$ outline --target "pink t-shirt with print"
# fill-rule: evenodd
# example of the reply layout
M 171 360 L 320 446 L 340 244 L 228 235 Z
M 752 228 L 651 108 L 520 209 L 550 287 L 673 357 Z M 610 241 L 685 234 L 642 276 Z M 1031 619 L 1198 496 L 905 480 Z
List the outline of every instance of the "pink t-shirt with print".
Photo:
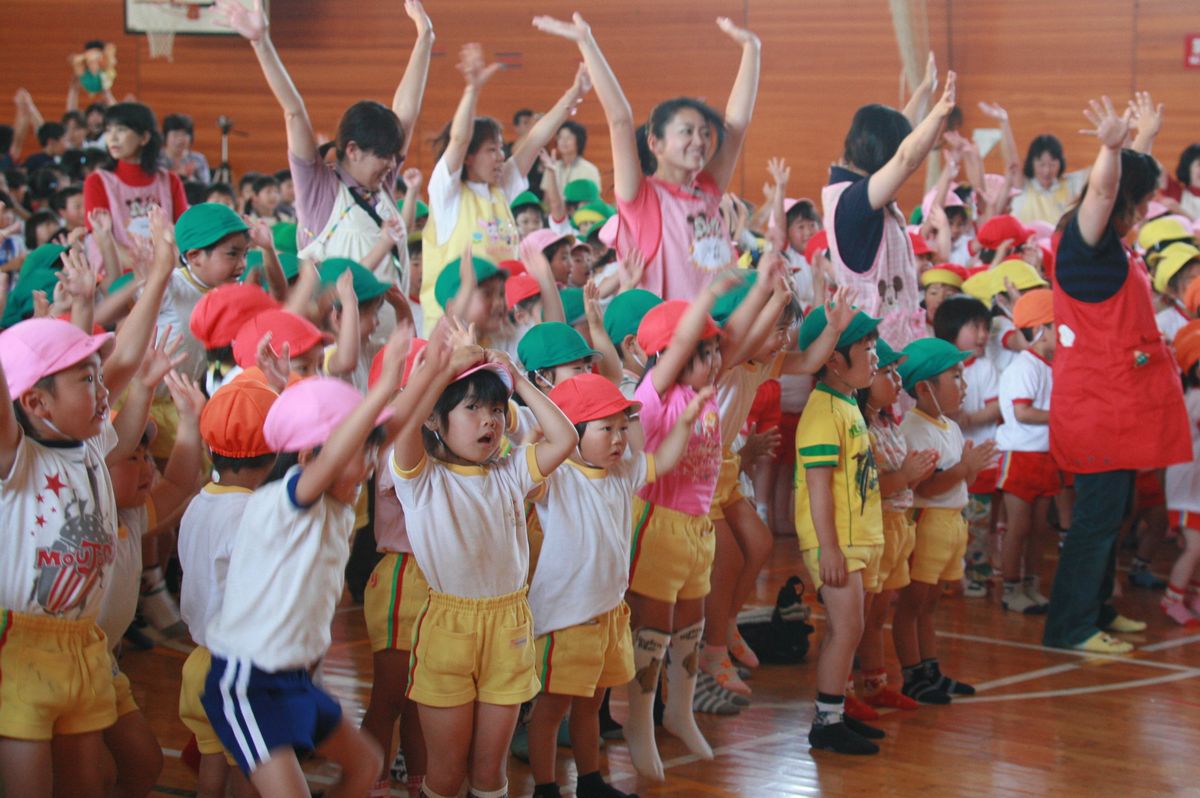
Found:
M 703 516 L 709 514 L 722 459 L 721 436 L 718 404 L 711 398 L 704 406 L 694 424 L 684 455 L 674 469 L 643 488 L 638 495 L 648 502 L 694 516 Z M 684 410 L 697 393 L 693 388 L 679 384 L 672 385 L 661 398 L 653 385 L 650 370 L 637 388 L 634 399 L 642 403 L 640 415 L 645 434 L 645 452 L 655 453 Z
M 694 183 L 688 186 L 677 186 L 653 177 L 644 178 L 637 195 L 631 202 L 618 201 L 619 226 L 616 247 L 619 255 L 623 256 L 636 247 L 645 259 L 645 269 L 640 287 L 668 300 L 675 299 L 691 300 L 705 288 L 716 273 L 734 265 L 736 253 L 719 206 L 722 194 L 714 180 L 706 173 L 701 173 Z

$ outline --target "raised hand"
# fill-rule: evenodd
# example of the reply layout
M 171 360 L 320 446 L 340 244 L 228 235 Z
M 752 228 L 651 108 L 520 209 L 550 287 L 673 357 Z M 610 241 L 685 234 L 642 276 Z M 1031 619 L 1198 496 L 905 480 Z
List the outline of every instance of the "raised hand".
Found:
M 1160 103 L 1155 105 L 1149 92 L 1136 92 L 1134 99 L 1129 102 L 1129 109 L 1132 115 L 1131 124 L 1138 132 L 1139 136 L 1155 137 L 1162 128 L 1164 114 L 1164 105 Z
M 789 180 L 791 170 L 784 159 L 779 157 L 773 157 L 769 159 L 767 169 L 773 180 L 777 186 L 786 186 Z
M 405 362 L 413 337 L 413 329 L 411 324 L 399 324 L 392 332 L 384 348 L 382 378 L 388 380 L 391 385 L 397 385 L 404 368 Z
M 631 290 L 639 286 L 643 277 L 645 268 L 645 260 L 644 256 L 638 247 L 633 247 L 623 256 L 618 266 L 619 292 Z
M 501 63 L 486 64 L 483 50 L 481 45 L 477 43 L 470 43 L 463 46 L 460 52 L 460 59 L 457 68 L 463 76 L 468 86 L 478 90 L 482 88 L 492 76 L 504 67 Z
M 88 221 L 91 225 L 93 235 L 98 238 L 112 235 L 112 218 L 110 213 L 107 209 L 98 207 L 89 212 L 87 217 Z
M 269 386 L 278 393 L 283 391 L 288 385 L 290 378 L 290 348 L 288 342 L 283 344 L 280 353 L 276 354 L 271 344 L 272 336 L 268 331 L 258 343 L 256 350 L 256 365 L 263 373 L 267 380 Z
M 445 321 L 441 325 L 444 329 L 447 344 L 451 349 L 478 345 L 475 324 L 465 324 L 457 318 L 444 316 Z
M 1091 100 L 1083 113 L 1092 127 L 1088 129 L 1079 129 L 1081 134 L 1095 136 L 1103 147 L 1110 149 L 1119 149 L 1123 144 L 1129 132 L 1133 109 L 1127 107 L 1123 114 L 1118 116 L 1111 100 L 1108 96 L 1102 96 L 1101 101 Z
M 743 462 L 751 463 L 764 456 L 774 456 L 781 443 L 781 433 L 778 425 L 760 434 L 757 430 L 757 425 L 753 425 L 748 431 L 744 445 L 738 453 Z
M 181 424 L 197 424 L 207 400 L 197 383 L 192 379 L 172 370 L 165 374 L 164 381 L 168 391 L 178 411 Z
M 1002 124 L 1008 121 L 1009 118 L 1007 110 L 997 103 L 991 103 L 983 101 L 978 103 L 979 110 L 989 117 L 994 119 Z
M 744 277 L 735 270 L 731 269 L 724 272 L 712 280 L 707 289 L 717 298 L 724 296 L 739 286 L 744 282 Z
M 570 40 L 578 43 L 586 41 L 591 35 L 590 27 L 579 13 L 574 13 L 571 22 L 562 21 L 550 16 L 536 16 L 533 20 L 533 26 L 543 32 Z
M 404 7 L 405 12 L 409 18 L 413 21 L 417 29 L 419 35 L 428 33 L 432 33 L 433 25 L 431 20 L 424 8 L 420 0 L 405 0 Z
M 927 58 L 925 71 L 922 80 L 922 84 L 928 85 L 929 93 L 935 91 L 937 86 L 938 80 L 936 60 L 934 53 L 931 51 Z
M 739 27 L 726 17 L 718 17 L 716 21 L 717 26 L 728 36 L 741 46 L 747 46 L 760 47 L 761 43 L 757 35 L 747 29 Z
M 580 61 L 572 87 L 571 93 L 574 98 L 572 106 L 570 110 L 570 115 L 574 115 L 577 109 L 578 105 L 582 103 L 583 99 L 592 89 L 592 84 L 589 72 L 585 63 Z
M 238 0 L 216 0 L 217 24 L 234 30 L 244 38 L 253 43 L 260 42 L 267 34 L 269 27 L 269 22 L 262 5 L 262 0 L 253 0 L 253 6 L 249 9 Z
M 956 73 L 953 71 L 948 71 L 946 78 L 946 83 L 941 96 L 933 108 L 930 113 L 939 115 L 943 118 L 949 116 L 956 104 Z
M 171 337 L 172 327 L 168 324 L 155 338 L 146 352 L 137 372 L 138 377 L 146 388 L 153 389 L 164 379 L 165 375 L 184 362 L 186 354 L 178 352 L 183 342 L 182 336 Z
M 336 294 L 343 308 L 351 306 L 356 306 L 358 303 L 358 298 L 353 285 L 353 274 L 350 269 L 346 269 L 338 278 L 335 285 Z
M 274 238 L 270 227 L 265 219 L 260 219 L 252 220 L 247 217 L 243 217 L 249 228 L 249 233 L 252 243 L 256 246 L 263 249 L 274 249 Z
M 594 327 L 603 327 L 603 314 L 600 307 L 600 290 L 598 285 L 595 281 L 589 280 L 584 287 L 585 313 L 589 326 Z
M 64 266 L 58 275 L 59 282 L 68 297 L 88 301 L 94 297 L 96 288 L 96 276 L 82 251 L 78 249 L 69 249 L 60 256 Z
M 833 295 L 825 304 L 825 309 L 827 321 L 827 325 L 839 333 L 847 328 L 857 313 L 857 309 L 852 305 L 850 289 L 844 286 L 837 289 Z
M 423 182 L 423 175 L 420 169 L 414 167 L 404 170 L 402 178 L 408 192 L 417 191 L 421 186 Z

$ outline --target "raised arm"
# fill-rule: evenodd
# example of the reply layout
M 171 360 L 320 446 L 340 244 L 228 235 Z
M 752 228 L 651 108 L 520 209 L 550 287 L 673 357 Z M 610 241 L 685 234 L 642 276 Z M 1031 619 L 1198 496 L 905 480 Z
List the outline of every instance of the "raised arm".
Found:
M 495 350 L 487 350 L 488 361 L 504 365 L 513 376 L 515 392 L 533 413 L 538 427 L 543 431 L 543 437 L 536 447 L 536 457 L 538 468 L 542 475 L 548 475 L 562 463 L 577 447 L 579 440 L 577 431 L 562 411 L 515 367 L 506 353 Z
M 451 175 L 457 175 L 462 168 L 473 133 L 478 100 L 483 87 L 492 76 L 503 67 L 498 62 L 486 66 L 482 47 L 477 43 L 470 43 L 462 47 L 458 69 L 465 80 L 465 88 L 452 120 L 447 147 L 442 156 Z
M 1149 92 L 1137 92 L 1134 100 L 1130 100 L 1129 107 L 1132 113 L 1132 126 L 1138 132 L 1129 147 L 1135 151 L 1151 155 L 1152 146 L 1155 139 L 1162 127 L 1164 115 L 1164 105 L 1160 103 L 1155 105 Z
M 269 36 L 269 21 L 262 6 L 262 0 L 254 0 L 254 8 L 248 9 L 238 0 L 216 0 L 220 23 L 235 30 L 250 42 L 269 86 L 284 113 L 288 148 L 290 152 L 303 162 L 316 160 L 318 144 L 303 100 L 281 60 Z
M 908 119 L 911 125 L 916 126 L 925 113 L 931 96 L 937 85 L 937 72 L 936 61 L 934 53 L 930 52 L 927 57 L 926 68 L 922 80 L 915 88 L 912 95 L 902 111 L 903 115 Z
M 1000 127 L 1002 135 L 1001 143 L 1002 153 L 1004 159 L 1006 173 L 1015 168 L 1020 175 L 1021 160 L 1007 110 L 997 103 L 979 102 L 979 108 L 984 114 L 996 120 Z
M 721 17 L 716 21 L 720 29 L 741 47 L 742 55 L 737 75 L 725 109 L 725 138 L 722 146 L 709 163 L 707 169 L 721 191 L 725 190 L 732 178 L 735 166 L 740 155 L 756 102 L 761 64 L 761 44 L 759 38 L 749 30 L 737 27 L 729 18 Z
M 20 441 L 21 429 L 15 414 L 13 400 L 8 389 L 7 380 L 1 365 L 0 368 L 0 479 L 7 479 L 11 473 Z
M 704 406 L 715 395 L 715 388 L 707 385 L 697 393 L 685 408 L 654 454 L 654 463 L 656 475 L 664 475 L 676 467 L 686 452 L 693 425 Z
M 895 154 L 886 164 L 868 178 L 868 196 L 872 208 L 880 209 L 892 202 L 903 184 L 920 166 L 939 138 L 944 121 L 953 109 L 956 101 L 956 75 L 952 71 L 947 74 L 946 84 L 942 96 L 927 115 L 901 143 Z
M 789 374 L 814 374 L 824 365 L 835 350 L 837 341 L 856 314 L 856 310 L 850 303 L 850 287 L 842 286 L 833 297 L 824 303 L 827 322 L 826 327 L 811 345 L 803 351 L 789 351 L 784 354 L 784 360 L 781 372 Z
M 404 171 L 402 177 L 406 190 L 400 210 L 400 216 L 404 224 L 404 229 L 410 231 L 415 230 L 416 211 L 420 188 L 423 182 L 423 176 L 420 170 L 415 168 L 409 168 Z M 408 242 L 403 242 L 406 246 Z
M 353 286 L 353 275 L 350 269 L 346 269 L 337 279 L 335 288 L 337 300 L 341 306 L 340 322 L 335 351 L 328 364 L 329 374 L 335 376 L 343 376 L 352 373 L 358 364 L 360 344 L 358 299 Z
M 586 63 L 578 67 L 573 84 L 560 98 L 553 107 L 538 120 L 528 134 L 515 145 L 511 157 L 521 175 L 527 175 L 540 152 L 556 134 L 559 129 L 575 111 L 585 95 L 592 89 Z
M 183 360 L 185 356 L 176 354 L 182 343 L 180 336 L 171 341 L 169 325 L 147 351 L 134 379 L 130 383 L 125 402 L 114 421 L 114 427 L 117 434 L 117 445 L 106 455 L 106 460 L 110 465 L 119 462 L 133 453 L 144 434 L 154 393 L 167 374 Z
M 405 134 L 402 154 L 406 153 L 410 147 L 416 122 L 419 115 L 427 82 L 432 49 L 435 38 L 432 23 L 420 0 L 405 0 L 405 11 L 417 28 L 417 37 L 403 76 L 393 96 L 392 109 L 396 115 Z
M 618 200 L 631 201 L 638 195 L 643 178 L 636 142 L 636 128 L 631 107 L 620 85 L 582 16 L 576 12 L 571 23 L 544 16 L 535 17 L 533 23 L 539 30 L 568 39 L 578 45 L 609 126 L 614 174 L 614 190 Z
M 174 372 L 166 374 L 165 382 L 179 414 L 179 423 L 176 433 L 175 442 L 161 479 L 154 485 L 151 494 L 156 516 L 161 519 L 169 517 L 194 495 L 200 486 L 205 474 L 202 440 L 199 428 L 199 417 L 206 403 L 204 395 L 195 382 Z
M 668 347 L 661 354 L 650 374 L 653 381 L 653 386 L 660 396 L 664 395 L 691 361 L 716 299 L 740 283 L 740 279 L 736 274 L 728 273 L 711 282 L 693 301 L 678 323 Z
M 752 356 L 762 344 L 762 339 L 754 340 L 756 334 L 769 332 L 783 306 L 777 303 L 772 312 L 764 312 L 771 300 L 776 289 L 780 287 L 784 278 L 784 260 L 780 252 L 770 252 L 760 260 L 758 278 L 743 300 L 725 322 L 721 344 L 723 369 L 727 370 L 744 362 Z M 765 326 L 754 329 L 768 316 Z
M 565 313 L 560 294 L 551 267 L 543 252 L 539 250 L 527 256 L 526 265 L 528 273 L 532 275 L 538 284 L 542 300 L 542 321 L 552 321 L 565 322 Z
M 260 248 L 263 254 L 263 260 L 262 267 L 267 287 L 272 297 L 278 302 L 286 301 L 288 290 L 288 284 L 274 244 L 274 239 L 270 228 L 264 219 L 251 221 L 247 218 L 250 228 L 250 234 L 252 243 Z
M 600 294 L 598 285 L 589 279 L 584 288 L 586 317 L 593 350 L 601 353 L 602 357 L 597 365 L 600 374 L 618 386 L 623 376 L 621 359 L 603 324 L 603 314 L 599 306 Z
M 567 219 L 565 201 L 558 180 L 553 160 L 545 148 L 538 152 L 538 158 L 543 168 L 541 186 L 543 197 L 547 205 L 550 219 L 554 222 L 560 222 Z
M 1120 151 L 1129 129 L 1132 112 L 1127 108 L 1123 115 L 1118 116 L 1111 101 L 1106 95 L 1100 101 L 1092 100 L 1083 113 L 1093 127 L 1080 132 L 1097 137 L 1101 146 L 1089 175 L 1086 195 L 1079 207 L 1077 220 L 1082 238 L 1088 246 L 1095 247 L 1104 235 L 1117 197 L 1121 174 L 1121 164 Z

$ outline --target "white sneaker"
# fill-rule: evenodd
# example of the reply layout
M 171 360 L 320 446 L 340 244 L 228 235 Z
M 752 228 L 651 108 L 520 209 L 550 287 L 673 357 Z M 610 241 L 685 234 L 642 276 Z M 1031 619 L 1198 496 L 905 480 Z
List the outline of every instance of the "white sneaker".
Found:
M 1040 577 L 1026 577 L 1023 582 L 1023 586 L 1024 594 L 1032 600 L 1041 608 L 1048 608 L 1050 602 L 1049 598 L 1040 593 Z

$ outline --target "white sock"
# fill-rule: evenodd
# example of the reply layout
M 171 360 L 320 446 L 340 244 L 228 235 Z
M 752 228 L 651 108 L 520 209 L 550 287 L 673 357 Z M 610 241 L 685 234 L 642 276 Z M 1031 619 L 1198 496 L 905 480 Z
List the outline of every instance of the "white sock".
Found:
M 692 753 L 705 759 L 713 759 L 713 752 L 696 725 L 693 713 L 693 701 L 698 672 L 699 650 L 704 623 L 700 622 L 675 633 L 670 642 L 667 666 L 667 693 L 663 723 L 664 728 L 681 740 Z
M 659 630 L 642 628 L 635 631 L 633 638 L 635 677 L 627 686 L 627 698 L 629 706 L 629 715 L 624 727 L 624 734 L 635 769 L 641 774 L 661 781 L 665 778 L 662 762 L 658 752 L 654 732 L 653 708 L 655 692 L 662 664 L 671 636 Z
M 469 798 L 508 798 L 508 786 L 507 783 L 497 790 L 489 791 L 482 791 L 472 787 L 468 791 Z
M 448 796 L 444 796 L 434 791 L 426 785 L 422 784 L 420 795 L 424 798 L 451 798 Z
M 139 609 L 146 621 L 156 629 L 162 631 L 167 630 L 181 622 L 178 607 L 167 589 L 164 576 L 160 566 L 143 569 L 141 577 L 141 584 Z

